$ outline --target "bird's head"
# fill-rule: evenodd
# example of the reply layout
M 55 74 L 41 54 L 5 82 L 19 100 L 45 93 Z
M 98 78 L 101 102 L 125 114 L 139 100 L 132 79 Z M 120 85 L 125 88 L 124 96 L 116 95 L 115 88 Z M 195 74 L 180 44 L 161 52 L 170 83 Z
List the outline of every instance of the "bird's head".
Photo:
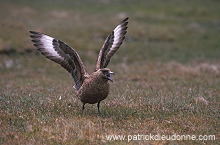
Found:
M 112 83 L 113 81 L 113 80 L 111 76 L 113 74 L 114 76 L 114 72 L 111 72 L 110 69 L 106 68 L 102 68 L 102 69 L 97 70 L 100 71 L 103 78 L 111 81 Z

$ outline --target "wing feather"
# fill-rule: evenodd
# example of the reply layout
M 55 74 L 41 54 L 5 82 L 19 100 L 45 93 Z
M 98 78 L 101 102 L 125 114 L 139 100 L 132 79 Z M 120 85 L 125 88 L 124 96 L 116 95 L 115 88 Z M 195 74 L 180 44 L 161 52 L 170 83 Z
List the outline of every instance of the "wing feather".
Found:
M 123 42 L 123 41 L 125 37 L 126 32 L 127 34 L 127 30 L 128 20 L 129 19 L 128 17 L 121 21 L 121 22 L 112 32 L 106 39 L 99 53 L 98 58 L 96 64 L 96 66 L 95 71 L 101 68 L 106 68 L 109 63 L 111 58 L 114 54 L 119 48 Z
M 78 90 L 81 86 L 85 78 L 88 74 L 82 61 L 80 58 L 80 57 L 76 51 L 63 42 L 42 33 L 37 32 L 33 31 L 30 31 L 31 35 L 30 36 L 32 39 L 32 41 L 37 48 L 38 51 L 47 58 L 59 64 L 69 72 L 72 76 L 75 82 L 75 88 Z

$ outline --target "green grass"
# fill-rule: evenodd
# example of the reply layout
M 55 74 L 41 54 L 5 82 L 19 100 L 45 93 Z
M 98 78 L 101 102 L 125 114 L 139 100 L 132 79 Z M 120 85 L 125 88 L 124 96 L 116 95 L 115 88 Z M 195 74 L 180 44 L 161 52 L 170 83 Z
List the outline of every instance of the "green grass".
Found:
M 171 0 L 165 1 L 152 0 L 148 1 L 141 0 L 135 1 L 129 0 L 111 1 L 105 0 L 67 1 L 53 0 L 55 1 L 3 0 L 0 3 L 1 16 L 0 27 L 0 128 L 0 144 L 106 144 L 127 144 L 127 141 L 108 141 L 105 135 L 135 135 L 140 134 L 147 135 L 152 134 L 171 135 L 175 134 L 186 135 L 215 135 L 217 141 L 132 141 L 128 144 L 219 144 L 220 77 L 220 19 L 219 1 L 215 0 L 205 1 L 200 0 L 186 1 Z M 84 114 L 81 113 L 82 103 L 74 96 L 73 81 L 68 73 L 58 65 L 37 54 L 30 40 L 28 31 L 33 30 L 42 32 L 66 42 L 78 51 L 89 72 L 93 71 L 98 53 L 106 37 L 118 23 L 126 16 L 130 17 L 127 37 L 121 48 L 112 59 L 109 68 L 116 73 L 114 77 L 115 82 L 111 84 L 111 90 L 107 99 L 101 102 L 101 115 L 97 113 L 96 105 L 87 105 Z

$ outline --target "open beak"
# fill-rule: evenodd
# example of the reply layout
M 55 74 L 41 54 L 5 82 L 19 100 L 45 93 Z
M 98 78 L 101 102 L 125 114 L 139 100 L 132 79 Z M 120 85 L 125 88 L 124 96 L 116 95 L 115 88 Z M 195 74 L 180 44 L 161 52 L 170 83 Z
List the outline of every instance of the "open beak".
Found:
M 109 73 L 115 75 L 115 73 L 110 71 Z
M 109 73 L 110 75 L 109 74 L 108 78 L 112 83 L 113 81 L 113 80 L 111 76 L 111 75 L 115 75 L 115 73 L 110 71 Z

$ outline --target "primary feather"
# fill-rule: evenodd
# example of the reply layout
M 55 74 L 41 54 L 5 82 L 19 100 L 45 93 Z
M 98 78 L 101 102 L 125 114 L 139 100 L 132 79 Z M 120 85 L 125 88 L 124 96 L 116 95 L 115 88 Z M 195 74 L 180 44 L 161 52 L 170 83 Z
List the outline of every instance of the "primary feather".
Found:
M 127 26 L 129 17 L 128 19 L 128 17 L 121 21 L 121 22 L 112 32 L 106 39 L 99 53 L 98 59 L 97 61 L 95 70 L 97 70 L 101 68 L 106 68 L 109 63 L 111 58 L 114 54 L 119 48 L 123 42 L 123 41 L 125 37 L 126 32 L 127 34 Z
M 69 72 L 72 76 L 75 82 L 75 88 L 78 90 L 81 86 L 87 74 L 87 72 L 77 52 L 62 41 L 56 39 L 42 33 L 37 32 L 33 31 L 30 31 L 32 40 L 33 43 L 34 41 L 34 47 L 35 45 L 38 49 L 37 50 L 46 57 L 51 60 L 59 64 Z

